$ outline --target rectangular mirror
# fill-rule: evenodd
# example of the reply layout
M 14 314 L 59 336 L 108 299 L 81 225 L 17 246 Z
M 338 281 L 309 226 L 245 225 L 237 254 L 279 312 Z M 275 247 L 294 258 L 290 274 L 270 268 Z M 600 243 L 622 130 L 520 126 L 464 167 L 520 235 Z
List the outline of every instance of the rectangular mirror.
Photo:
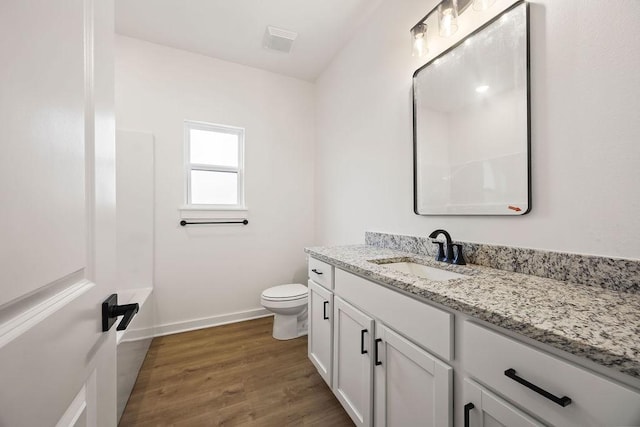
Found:
M 520 1 L 459 43 L 416 71 L 413 78 L 414 164 L 414 212 L 420 215 L 523 215 L 530 211 L 529 100 L 529 76 L 528 5 Z

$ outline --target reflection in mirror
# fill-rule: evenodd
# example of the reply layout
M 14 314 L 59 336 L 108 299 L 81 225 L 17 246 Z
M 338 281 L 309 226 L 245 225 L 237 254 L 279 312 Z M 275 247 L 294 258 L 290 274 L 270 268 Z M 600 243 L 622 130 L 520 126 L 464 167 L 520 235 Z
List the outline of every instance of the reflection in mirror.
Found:
M 528 37 L 528 12 L 526 3 L 518 3 L 457 45 L 416 71 L 413 81 L 414 95 L 414 210 L 417 215 L 522 215 L 530 210 L 529 160 Z

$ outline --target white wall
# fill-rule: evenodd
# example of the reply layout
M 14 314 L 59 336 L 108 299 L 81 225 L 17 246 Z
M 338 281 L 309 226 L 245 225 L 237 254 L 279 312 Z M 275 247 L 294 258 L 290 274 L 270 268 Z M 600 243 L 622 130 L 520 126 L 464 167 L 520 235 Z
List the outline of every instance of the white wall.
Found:
M 154 162 L 154 139 L 151 133 L 118 130 L 116 136 L 116 168 L 117 224 L 116 243 L 117 241 L 118 290 L 126 290 L 153 287 L 154 246 L 154 177 L 155 173 Z
M 157 300 L 157 323 L 163 333 L 186 327 L 194 327 L 232 319 L 224 316 L 237 312 L 258 313 L 261 290 L 274 285 L 295 282 L 306 283 L 306 263 L 303 247 L 313 243 L 313 196 L 314 88 L 312 84 L 260 70 L 125 37 L 116 37 L 116 116 L 118 128 L 152 132 L 155 137 L 155 208 L 155 292 Z M 215 226 L 179 227 L 179 208 L 184 202 L 183 121 L 187 119 L 242 127 L 246 128 L 245 151 L 245 193 L 250 222 L 248 226 Z
M 425 235 L 437 228 L 447 228 L 455 239 L 470 241 L 602 255 L 640 258 L 640 190 L 640 143 L 640 40 L 637 36 L 637 24 L 640 20 L 640 2 L 629 0 L 623 1 L 531 0 L 531 42 L 533 207 L 531 213 L 523 217 L 421 217 L 413 214 L 412 163 L 411 78 L 413 71 L 425 62 L 411 57 L 409 30 L 436 1 L 404 0 L 383 2 L 367 23 L 343 49 L 317 82 L 316 161 L 316 233 L 321 244 L 362 243 L 365 230 Z

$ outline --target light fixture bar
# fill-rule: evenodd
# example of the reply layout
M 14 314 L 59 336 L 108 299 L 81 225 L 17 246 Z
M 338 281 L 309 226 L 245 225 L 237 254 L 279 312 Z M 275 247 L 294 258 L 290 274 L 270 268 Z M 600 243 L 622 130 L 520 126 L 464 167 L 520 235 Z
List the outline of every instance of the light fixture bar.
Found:
M 443 37 L 451 36 L 457 29 L 457 17 L 467 10 L 473 4 L 475 10 L 483 10 L 494 4 L 495 0 L 442 0 L 419 21 L 411 28 L 412 44 L 412 48 L 413 56 L 422 56 L 428 52 L 427 39 L 427 22 L 430 17 L 436 13 L 438 13 L 439 34 Z M 447 16 L 442 15 L 445 10 L 447 11 Z
M 458 14 L 461 14 L 470 7 L 474 0 L 458 0 L 457 5 L 458 3 Z M 437 12 L 440 3 L 433 8 L 419 21 L 411 28 L 414 28 L 419 25 L 426 23 L 426 22 L 430 16 Z

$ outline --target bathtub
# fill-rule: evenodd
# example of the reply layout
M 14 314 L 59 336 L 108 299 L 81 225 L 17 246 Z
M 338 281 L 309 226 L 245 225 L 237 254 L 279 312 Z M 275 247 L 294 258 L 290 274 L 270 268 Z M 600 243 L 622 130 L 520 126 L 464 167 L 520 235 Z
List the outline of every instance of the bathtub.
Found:
M 119 422 L 131 393 L 153 337 L 154 314 L 153 293 L 153 288 L 144 288 L 118 291 L 118 304 L 139 303 L 139 310 L 125 331 L 117 331 L 117 413 Z

